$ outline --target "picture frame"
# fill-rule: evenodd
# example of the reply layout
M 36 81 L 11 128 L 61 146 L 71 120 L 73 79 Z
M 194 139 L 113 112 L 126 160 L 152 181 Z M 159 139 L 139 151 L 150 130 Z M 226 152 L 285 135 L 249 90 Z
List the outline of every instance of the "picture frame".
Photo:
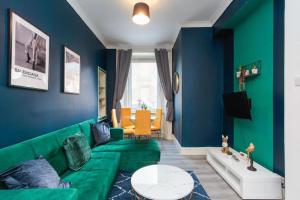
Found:
M 64 93 L 75 94 L 80 94 L 80 68 L 81 70 L 80 61 L 80 55 L 79 55 L 70 49 L 65 46 L 64 49 Z
M 14 12 L 10 10 L 9 12 L 10 18 L 10 40 L 9 79 L 9 86 L 13 87 L 17 87 L 30 89 L 43 90 L 48 90 L 49 74 L 49 63 L 50 41 L 50 37 L 35 26 L 23 18 L 18 15 Z

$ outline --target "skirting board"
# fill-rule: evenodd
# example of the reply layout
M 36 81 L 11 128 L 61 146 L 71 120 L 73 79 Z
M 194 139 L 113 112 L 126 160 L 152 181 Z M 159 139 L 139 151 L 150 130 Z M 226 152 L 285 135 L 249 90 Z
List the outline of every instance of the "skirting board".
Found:
M 181 155 L 201 155 L 206 156 L 207 154 L 207 147 L 182 147 L 176 138 L 175 136 L 174 138 L 174 142 L 175 140 L 176 147 Z

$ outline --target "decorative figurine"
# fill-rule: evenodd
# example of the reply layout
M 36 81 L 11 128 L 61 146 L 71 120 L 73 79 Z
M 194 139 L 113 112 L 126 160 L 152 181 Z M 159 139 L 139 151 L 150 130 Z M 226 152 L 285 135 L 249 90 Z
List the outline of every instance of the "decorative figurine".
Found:
M 245 70 L 245 76 L 249 76 L 250 74 L 249 70 Z
M 240 91 L 244 91 L 245 89 L 245 74 L 246 70 L 242 67 L 240 67 L 239 70 L 241 73 L 240 72 L 239 83 L 239 89 Z
M 230 152 L 228 144 L 228 136 L 224 137 L 226 136 L 222 135 L 222 150 L 221 148 L 222 153 L 224 153 L 228 155 L 232 155 L 232 152 Z
M 257 170 L 253 165 L 253 160 L 252 153 L 253 153 L 255 149 L 255 145 L 254 147 L 253 143 L 252 144 L 251 142 L 249 146 L 246 150 L 248 156 L 248 160 L 250 160 L 250 166 L 247 167 L 248 170 L 253 171 L 257 171 Z
M 257 70 L 256 66 L 254 66 L 251 71 L 252 71 L 252 74 L 258 74 L 258 68 Z

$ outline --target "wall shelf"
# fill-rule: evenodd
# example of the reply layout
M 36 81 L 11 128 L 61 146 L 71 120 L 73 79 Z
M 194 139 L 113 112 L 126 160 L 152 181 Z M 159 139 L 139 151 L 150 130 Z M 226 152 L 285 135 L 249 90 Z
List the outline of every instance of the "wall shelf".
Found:
M 98 117 L 101 118 L 106 118 L 107 114 L 106 109 L 106 71 L 99 67 L 98 70 Z
M 260 75 L 261 71 L 261 62 L 262 64 L 261 60 L 257 60 L 259 61 L 256 61 L 246 65 L 241 65 L 236 73 L 236 78 L 239 79 L 241 77 L 243 69 L 244 71 L 245 69 L 244 74 L 244 78 L 248 78 L 255 77 L 259 75 Z

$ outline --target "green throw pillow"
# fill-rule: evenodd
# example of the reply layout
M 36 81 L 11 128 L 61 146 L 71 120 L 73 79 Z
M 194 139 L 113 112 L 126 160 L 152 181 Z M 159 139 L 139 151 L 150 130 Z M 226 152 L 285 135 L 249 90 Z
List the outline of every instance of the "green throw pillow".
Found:
M 91 150 L 86 138 L 84 134 L 78 133 L 67 138 L 63 143 L 66 155 L 68 161 L 68 165 L 70 169 L 76 171 L 82 168 L 82 167 L 91 157 Z

